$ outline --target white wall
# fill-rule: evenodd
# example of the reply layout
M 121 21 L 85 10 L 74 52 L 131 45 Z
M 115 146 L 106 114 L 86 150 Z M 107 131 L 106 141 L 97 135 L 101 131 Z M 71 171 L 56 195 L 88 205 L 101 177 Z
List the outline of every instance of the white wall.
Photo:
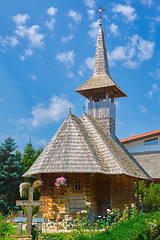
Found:
M 141 140 L 127 144 L 124 144 L 126 148 L 127 148 L 129 152 L 138 152 L 153 151 L 160 151 L 160 136 L 158 139 L 158 144 L 154 145 L 146 145 L 144 144 L 144 140 Z M 147 140 L 146 138 L 145 140 Z

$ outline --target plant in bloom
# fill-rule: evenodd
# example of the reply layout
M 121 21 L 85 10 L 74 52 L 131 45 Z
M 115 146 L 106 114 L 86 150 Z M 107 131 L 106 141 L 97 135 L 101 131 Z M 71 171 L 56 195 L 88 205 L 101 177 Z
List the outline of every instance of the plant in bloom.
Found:
M 107 209 L 107 213 L 111 213 L 112 211 L 109 209 Z
M 37 180 L 33 183 L 33 187 L 36 189 L 37 188 L 39 192 L 40 190 L 40 186 L 43 185 L 43 180 L 42 182 L 39 178 L 39 180 Z
M 82 214 L 85 213 L 86 215 L 87 211 L 86 210 L 82 210 L 81 212 Z
M 91 208 L 91 202 L 86 201 L 85 204 L 87 206 L 90 208 Z
M 84 205 L 86 209 L 87 212 L 89 212 L 89 210 L 91 207 L 91 203 L 85 195 Z
M 62 175 L 62 177 L 56 178 L 55 187 L 56 185 L 57 189 L 61 189 L 59 188 L 64 187 L 67 185 L 66 178 L 65 179 Z
M 28 192 L 30 185 L 30 183 L 26 182 L 24 182 L 19 185 L 19 189 L 20 197 L 27 197 Z

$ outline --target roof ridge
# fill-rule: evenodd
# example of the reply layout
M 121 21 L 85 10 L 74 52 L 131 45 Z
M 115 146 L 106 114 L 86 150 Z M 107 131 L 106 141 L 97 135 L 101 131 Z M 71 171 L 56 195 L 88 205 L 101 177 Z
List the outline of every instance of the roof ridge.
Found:
M 99 129 L 101 129 L 102 133 L 102 135 L 100 135 L 101 138 L 104 142 L 105 140 L 105 146 L 108 148 L 109 147 L 107 143 L 106 145 L 106 137 L 107 135 L 108 139 L 110 137 L 112 139 L 108 133 L 107 132 L 103 132 L 105 131 L 103 130 L 101 125 L 100 125 L 98 121 L 95 121 L 97 120 L 93 118 L 87 114 L 85 116 L 89 119 L 90 119 L 95 129 L 98 133 L 100 132 Z M 121 165 L 122 170 L 124 170 L 124 169 Z M 105 134 L 106 136 L 102 136 L 104 135 Z
M 111 147 L 111 146 L 113 143 L 115 148 L 116 146 L 116 150 L 113 152 L 112 153 L 115 158 L 116 156 L 116 160 L 118 164 L 121 168 L 123 170 L 123 174 L 126 174 L 126 165 L 125 167 L 126 161 L 123 162 L 123 163 L 119 161 L 119 154 L 118 156 L 119 150 L 125 152 L 125 153 L 132 162 L 134 164 L 137 166 L 137 169 L 134 170 L 138 171 L 137 170 L 141 171 L 141 175 L 143 172 L 143 175 L 147 176 L 147 178 L 151 178 L 147 172 L 145 171 L 137 161 L 128 151 L 125 147 L 119 140 L 116 136 L 112 136 L 116 139 L 113 139 L 108 133 L 104 131 L 102 127 L 97 120 L 93 118 L 85 113 L 85 115 L 84 116 L 88 118 L 92 123 L 101 136 L 106 145 L 106 147 L 110 149 L 110 151 L 112 147 L 113 150 L 113 146 Z M 130 175 L 133 174 L 133 173 L 130 169 Z M 106 141 L 108 137 L 109 141 L 106 142 Z M 116 145 L 114 144 L 115 142 L 116 144 Z M 143 177 L 144 179 L 144 176 Z

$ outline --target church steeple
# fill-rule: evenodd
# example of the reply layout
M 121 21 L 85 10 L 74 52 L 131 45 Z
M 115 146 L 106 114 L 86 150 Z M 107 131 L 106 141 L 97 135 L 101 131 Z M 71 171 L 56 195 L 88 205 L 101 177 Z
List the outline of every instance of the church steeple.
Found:
M 78 88 L 76 90 L 78 93 L 90 100 L 96 100 L 94 101 L 102 100 L 106 99 L 106 94 L 107 94 L 109 98 L 113 98 L 126 97 L 126 95 L 120 88 L 112 79 L 110 75 L 108 60 L 104 37 L 102 26 L 101 22 L 99 25 L 100 25 L 97 38 L 96 50 L 95 57 L 94 69 L 93 76 L 87 81 Z
M 97 119 L 103 126 L 109 134 L 114 134 L 115 136 L 116 107 L 114 103 L 114 99 L 121 97 L 126 97 L 126 95 L 120 88 L 112 79 L 110 75 L 108 60 L 104 37 L 101 20 L 101 12 L 105 10 L 100 8 L 99 12 L 100 14 L 100 21 L 98 34 L 97 39 L 95 58 L 94 69 L 93 76 L 87 81 L 75 90 L 80 94 L 90 100 L 88 104 L 88 114 L 93 117 Z
M 93 76 L 104 74 L 106 74 L 110 76 L 108 61 L 107 53 L 104 40 L 104 36 L 101 22 L 100 25 L 97 38 L 96 51 L 95 57 L 94 70 Z

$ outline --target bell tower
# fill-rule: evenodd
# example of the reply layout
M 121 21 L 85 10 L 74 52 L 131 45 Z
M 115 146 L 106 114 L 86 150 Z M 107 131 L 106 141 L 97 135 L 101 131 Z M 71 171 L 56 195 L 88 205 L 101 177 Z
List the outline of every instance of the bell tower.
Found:
M 100 12 L 100 18 L 99 29 L 97 38 L 95 58 L 93 76 L 87 81 L 75 90 L 80 94 L 88 99 L 89 99 L 88 108 L 88 115 L 89 115 L 98 120 L 110 135 L 115 134 L 116 128 L 116 107 L 114 103 L 114 99 L 121 97 L 126 97 L 126 95 L 120 88 L 112 79 L 110 75 L 108 60 L 104 37 L 101 20 L 101 12 L 103 11 L 100 6 L 99 14 Z

